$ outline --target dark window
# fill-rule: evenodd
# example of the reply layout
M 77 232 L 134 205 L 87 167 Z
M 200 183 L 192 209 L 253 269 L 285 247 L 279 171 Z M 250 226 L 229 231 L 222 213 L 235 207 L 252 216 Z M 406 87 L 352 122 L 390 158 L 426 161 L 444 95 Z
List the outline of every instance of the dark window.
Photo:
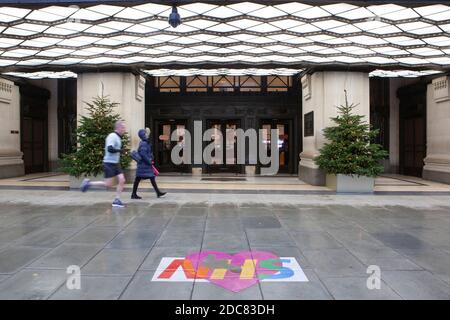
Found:
M 313 111 L 310 112 L 305 114 L 304 117 L 304 135 L 305 137 L 310 136 L 314 136 L 314 115 Z

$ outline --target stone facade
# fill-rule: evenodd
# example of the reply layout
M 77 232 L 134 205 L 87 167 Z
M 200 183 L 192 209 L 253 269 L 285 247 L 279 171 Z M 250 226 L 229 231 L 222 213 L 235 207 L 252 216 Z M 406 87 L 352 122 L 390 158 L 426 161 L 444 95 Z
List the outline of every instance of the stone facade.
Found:
M 19 176 L 24 174 L 24 163 L 22 159 L 22 155 L 20 143 L 20 98 L 19 87 L 17 86 L 11 81 L 0 78 L 0 178 L 5 178 Z

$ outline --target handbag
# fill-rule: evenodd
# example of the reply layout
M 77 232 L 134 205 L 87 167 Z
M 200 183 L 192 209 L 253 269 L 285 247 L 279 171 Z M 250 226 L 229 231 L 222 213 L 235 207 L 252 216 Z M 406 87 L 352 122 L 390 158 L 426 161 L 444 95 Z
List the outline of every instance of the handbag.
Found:
M 140 155 L 138 151 L 134 150 L 130 153 L 131 158 L 137 162 L 138 162 L 142 161 L 142 157 Z
M 152 169 L 155 176 L 158 176 L 159 174 L 159 172 L 156 167 L 152 164 Z

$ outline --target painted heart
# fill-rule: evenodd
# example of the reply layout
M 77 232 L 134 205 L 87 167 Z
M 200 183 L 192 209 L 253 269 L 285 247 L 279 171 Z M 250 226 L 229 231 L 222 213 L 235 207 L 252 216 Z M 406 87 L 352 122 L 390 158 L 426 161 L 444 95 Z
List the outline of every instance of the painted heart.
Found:
M 234 292 L 238 292 L 255 284 L 259 281 L 257 274 L 265 273 L 266 274 L 274 274 L 278 271 L 262 268 L 259 262 L 264 260 L 273 259 L 279 259 L 279 257 L 271 252 L 259 251 L 244 251 L 233 255 L 225 252 L 217 251 L 202 251 L 192 253 L 186 257 L 192 264 L 197 271 L 203 270 L 207 272 L 205 279 L 212 283 Z M 252 260 L 256 260 L 256 268 L 248 267 L 241 275 L 241 269 L 247 261 L 247 265 Z M 217 269 L 223 268 L 229 269 L 224 273 Z M 215 277 L 211 277 L 214 273 Z M 227 266 L 229 260 L 229 266 Z

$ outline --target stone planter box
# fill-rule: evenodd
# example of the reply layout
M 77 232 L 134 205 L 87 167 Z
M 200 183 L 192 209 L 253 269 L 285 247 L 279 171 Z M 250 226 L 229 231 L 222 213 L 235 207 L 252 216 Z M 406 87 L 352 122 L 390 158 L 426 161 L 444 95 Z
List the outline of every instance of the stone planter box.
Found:
M 337 174 L 339 175 L 326 174 L 326 186 L 331 189 L 336 191 L 338 193 L 373 193 L 374 189 L 374 185 L 375 179 L 371 177 L 361 176 L 356 176 Z

